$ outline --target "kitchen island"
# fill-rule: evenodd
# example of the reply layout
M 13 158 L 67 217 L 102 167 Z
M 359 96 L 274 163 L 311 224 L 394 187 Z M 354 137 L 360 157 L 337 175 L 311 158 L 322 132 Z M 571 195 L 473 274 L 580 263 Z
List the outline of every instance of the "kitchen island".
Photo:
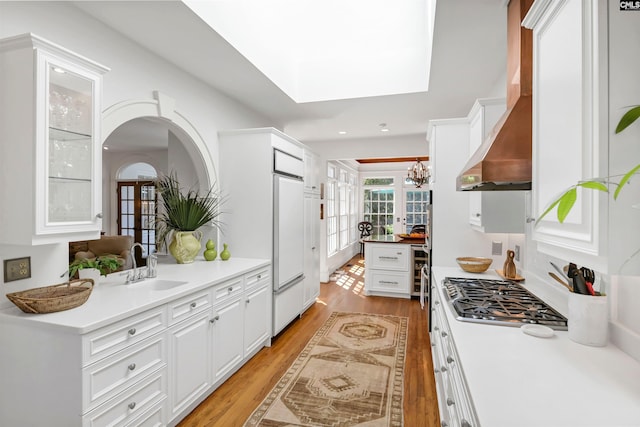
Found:
M 0 340 L 4 349 L 0 354 L 3 386 L 0 390 L 0 426 L 23 425 L 82 426 L 93 425 L 174 425 L 264 346 L 270 345 L 272 294 L 271 265 L 269 260 L 233 258 L 227 261 L 206 262 L 200 259 L 191 264 L 158 264 L 158 277 L 125 285 L 126 272 L 111 274 L 95 287 L 86 303 L 74 309 L 48 314 L 26 314 L 15 307 L 0 311 Z
M 432 286 L 432 316 L 440 323 L 431 333 L 439 403 L 442 425 L 477 425 L 493 427 L 536 427 L 543 426 L 566 427 L 619 427 L 640 425 L 640 363 L 609 343 L 606 347 L 592 347 L 579 344 L 569 339 L 567 331 L 555 330 L 550 338 L 541 338 L 525 334 L 520 328 L 458 321 L 441 286 L 445 277 L 477 277 L 501 279 L 493 270 L 478 275 L 464 272 L 458 268 L 434 267 Z M 523 286 L 566 317 L 568 313 L 566 291 L 555 288 L 535 278 L 527 279 Z M 470 398 L 468 402 L 459 399 L 464 393 Z M 434 356 L 441 353 L 443 358 Z
M 426 263 L 428 277 L 429 253 L 425 239 L 408 239 L 392 234 L 388 235 L 374 235 L 364 239 L 365 249 L 365 295 L 370 295 L 405 298 L 411 298 L 412 294 L 420 295 L 420 288 L 422 268 Z M 420 251 L 420 255 L 416 255 L 416 251 Z M 417 282 L 418 290 L 414 289 Z

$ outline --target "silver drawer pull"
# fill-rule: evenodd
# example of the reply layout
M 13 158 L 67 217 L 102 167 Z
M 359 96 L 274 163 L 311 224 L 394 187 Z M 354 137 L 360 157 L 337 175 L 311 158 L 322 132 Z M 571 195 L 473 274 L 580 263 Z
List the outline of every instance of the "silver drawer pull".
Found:
M 190 305 L 191 308 L 196 308 L 197 304 L 196 302 L 192 302 Z
M 252 301 L 248 298 L 247 297 L 246 302 L 247 304 L 251 302 Z
M 385 284 L 398 285 L 399 283 L 400 282 L 392 281 L 386 281 L 382 280 L 378 282 L 381 284 Z
M 398 260 L 398 257 L 384 256 L 379 256 L 379 259 L 392 260 Z
M 451 356 L 447 356 L 447 359 L 446 359 L 448 363 L 453 363 L 454 361 L 454 360 Z
M 132 328 L 128 330 L 128 334 L 133 336 L 136 332 L 136 328 Z
M 229 287 L 228 290 L 229 294 L 230 293 L 233 291 L 233 287 Z
M 447 332 L 443 331 L 441 334 L 442 337 L 447 337 L 448 333 L 447 335 Z
M 447 398 L 446 402 L 448 406 L 451 406 L 455 404 L 455 401 L 451 398 Z
M 447 368 L 444 366 L 443 365 L 440 369 L 441 372 L 447 372 Z
M 210 320 L 210 323 L 214 324 L 218 319 L 219 321 L 219 315 L 216 315 L 215 317 Z
M 128 369 L 131 371 L 135 370 L 136 366 L 136 364 L 135 363 L 131 363 L 133 364 L 128 365 Z
M 259 274 L 257 277 L 257 279 L 261 279 L 263 277 Z
M 135 408 L 136 404 L 135 402 L 132 402 L 128 404 L 129 409 L 133 410 Z
M 434 303 L 435 305 L 439 305 L 441 303 L 439 301 L 435 301 Z

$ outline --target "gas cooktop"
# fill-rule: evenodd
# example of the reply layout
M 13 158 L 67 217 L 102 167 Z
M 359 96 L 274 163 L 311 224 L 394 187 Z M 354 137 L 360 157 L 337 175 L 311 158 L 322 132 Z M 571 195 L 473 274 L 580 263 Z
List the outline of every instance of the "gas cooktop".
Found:
M 567 319 L 543 301 L 531 293 L 518 283 L 504 280 L 460 278 L 446 277 L 443 283 L 448 301 L 460 321 L 492 324 L 517 327 L 526 324 L 539 324 L 558 330 L 567 330 Z

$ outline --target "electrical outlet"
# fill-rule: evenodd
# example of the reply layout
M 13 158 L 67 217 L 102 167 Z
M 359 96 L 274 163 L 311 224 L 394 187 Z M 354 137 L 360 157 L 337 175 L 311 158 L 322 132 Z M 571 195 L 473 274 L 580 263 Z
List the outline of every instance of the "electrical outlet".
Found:
M 28 278 L 31 278 L 30 257 L 23 257 L 14 259 L 4 260 L 4 283 Z
M 514 252 L 515 254 L 514 259 L 515 257 L 515 261 L 520 261 L 520 247 L 519 245 L 515 245 Z
M 494 241 L 492 243 L 492 255 L 501 255 L 502 253 L 502 242 L 498 242 Z

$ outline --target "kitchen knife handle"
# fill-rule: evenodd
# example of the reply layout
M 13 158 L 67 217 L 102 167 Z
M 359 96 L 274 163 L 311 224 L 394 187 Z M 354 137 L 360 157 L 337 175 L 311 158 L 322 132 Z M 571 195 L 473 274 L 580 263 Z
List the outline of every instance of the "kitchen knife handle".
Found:
M 574 292 L 584 295 L 588 295 L 589 293 L 587 288 L 585 279 L 582 273 L 578 270 L 576 270 L 576 272 L 573 278 L 574 284 Z

